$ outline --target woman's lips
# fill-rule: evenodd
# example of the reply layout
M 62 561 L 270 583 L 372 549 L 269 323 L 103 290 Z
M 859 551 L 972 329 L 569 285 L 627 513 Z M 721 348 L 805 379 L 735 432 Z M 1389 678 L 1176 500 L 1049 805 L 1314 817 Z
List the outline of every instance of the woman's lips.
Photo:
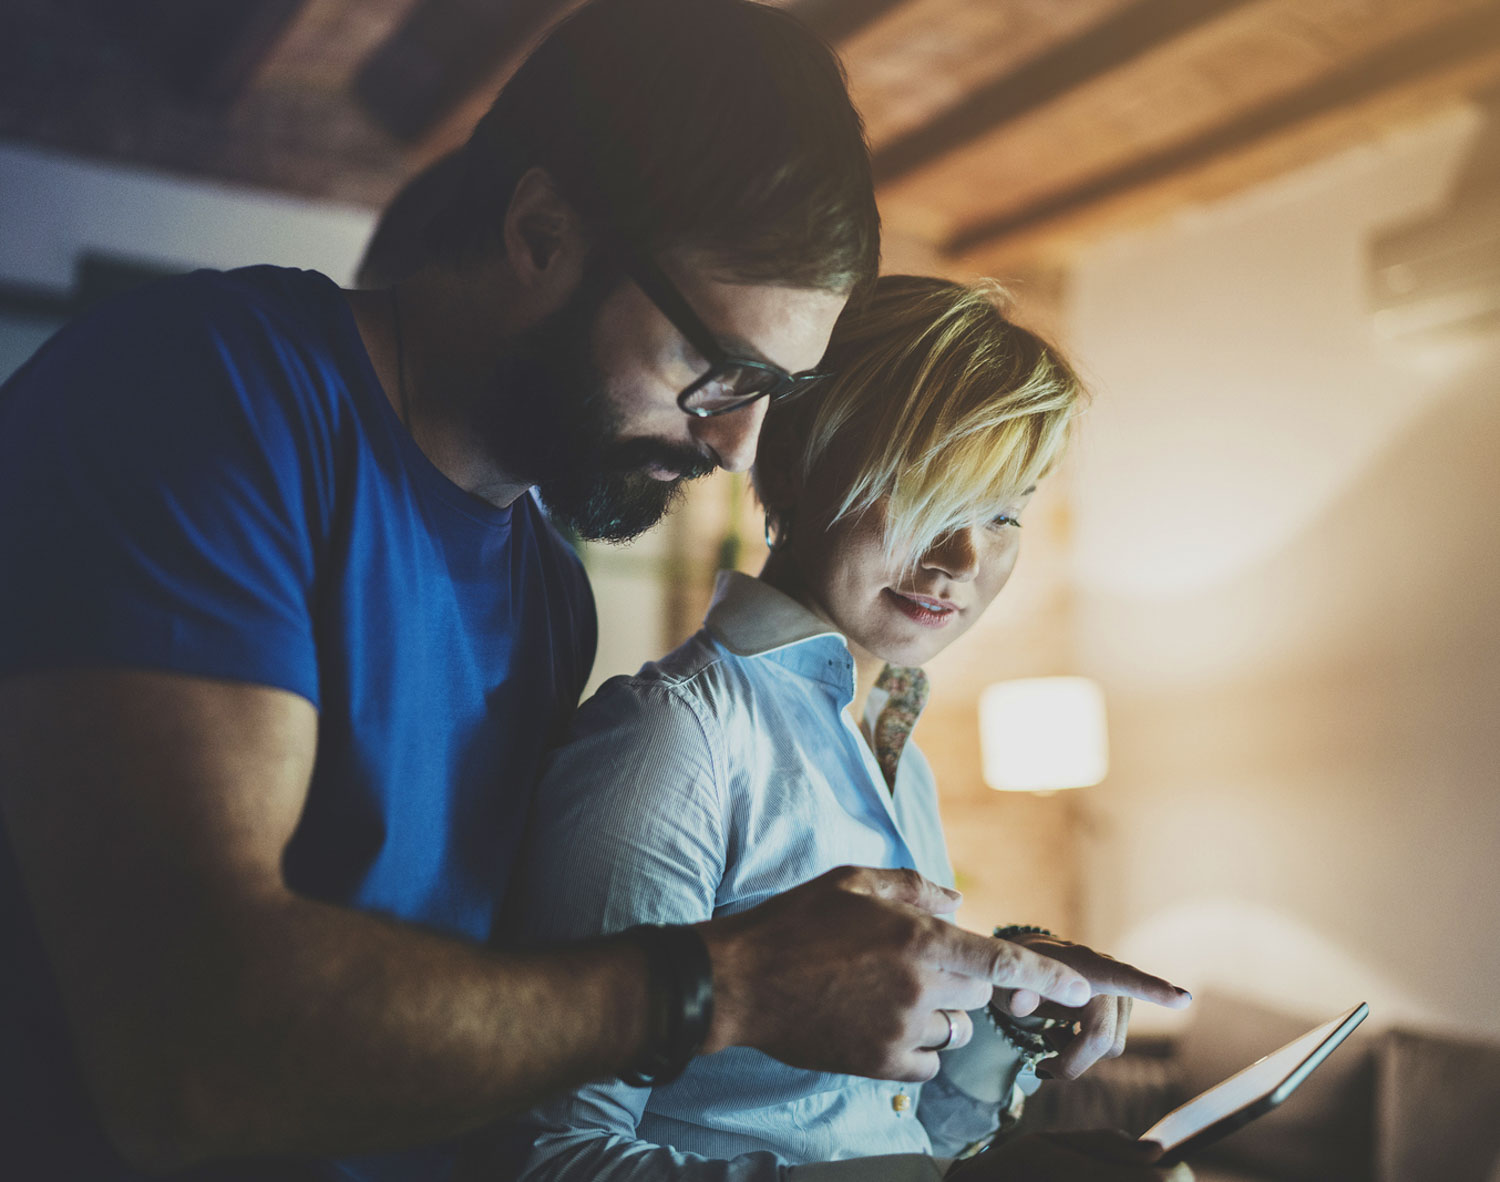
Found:
M 885 588 L 883 593 L 889 597 L 896 608 L 913 621 L 925 627 L 941 628 L 957 617 L 957 606 L 948 601 L 922 596 L 916 596 L 898 592 L 890 588 Z

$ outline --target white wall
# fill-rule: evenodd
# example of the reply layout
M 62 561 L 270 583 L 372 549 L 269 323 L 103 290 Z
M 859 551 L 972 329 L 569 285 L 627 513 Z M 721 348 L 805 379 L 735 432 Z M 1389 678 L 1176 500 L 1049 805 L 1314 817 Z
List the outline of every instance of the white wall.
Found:
M 1420 346 L 1378 340 L 1364 304 L 1366 242 L 1380 227 L 1438 209 L 1481 122 L 1466 109 L 1096 250 L 1073 274 L 1070 343 L 1100 392 L 1077 460 L 1077 665 L 1107 685 L 1116 758 L 1110 779 L 1089 796 L 1087 919 L 1094 940 L 1200 987 L 1218 985 L 1311 1016 L 1368 998 L 1377 1019 L 1500 1033 L 1500 612 L 1500 347 L 1492 336 Z
M 4 380 L 24 363 L 61 325 L 61 318 L 38 315 L 15 315 L 0 311 L 0 382 Z
M 339 283 L 349 283 L 375 218 L 373 211 L 289 197 L 82 160 L 14 144 L 0 143 L 0 283 L 61 292 L 71 287 L 76 256 L 86 251 L 183 268 L 206 267 L 227 268 L 263 262 L 322 270 Z
M 350 284 L 375 218 L 375 212 L 77 159 L 12 143 L 0 143 L 0 290 L 66 297 L 73 290 L 77 260 L 86 253 L 173 270 L 271 263 L 320 270 L 341 284 Z M 9 376 L 62 322 L 59 318 L 7 310 L 0 300 L 0 381 Z

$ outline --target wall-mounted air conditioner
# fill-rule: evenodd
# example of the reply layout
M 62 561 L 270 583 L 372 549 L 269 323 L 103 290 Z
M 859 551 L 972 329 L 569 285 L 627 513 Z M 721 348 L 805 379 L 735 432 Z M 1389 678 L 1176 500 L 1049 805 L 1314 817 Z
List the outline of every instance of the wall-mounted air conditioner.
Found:
M 1434 214 L 1381 232 L 1370 241 L 1369 303 L 1377 332 L 1385 338 L 1484 331 L 1500 328 L 1500 102 L 1493 97 L 1486 104 L 1487 119 L 1445 207 Z

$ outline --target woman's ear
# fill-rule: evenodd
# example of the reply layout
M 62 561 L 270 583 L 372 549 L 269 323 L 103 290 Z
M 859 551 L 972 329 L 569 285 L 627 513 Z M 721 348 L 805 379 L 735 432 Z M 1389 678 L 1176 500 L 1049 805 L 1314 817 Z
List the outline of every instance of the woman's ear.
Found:
M 797 474 L 798 447 L 792 426 L 787 420 L 788 416 L 772 414 L 767 417 L 760 434 L 755 463 L 755 484 L 757 495 L 767 510 L 782 516 L 794 508 L 801 495 L 801 482 Z

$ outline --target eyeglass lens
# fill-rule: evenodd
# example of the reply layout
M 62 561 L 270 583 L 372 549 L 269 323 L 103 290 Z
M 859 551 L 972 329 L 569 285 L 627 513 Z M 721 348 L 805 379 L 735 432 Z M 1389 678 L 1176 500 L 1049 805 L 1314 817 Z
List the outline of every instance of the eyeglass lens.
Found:
M 690 408 L 710 411 L 741 405 L 745 400 L 769 394 L 774 398 L 789 385 L 781 375 L 769 369 L 730 362 L 719 367 L 686 396 L 685 405 Z

